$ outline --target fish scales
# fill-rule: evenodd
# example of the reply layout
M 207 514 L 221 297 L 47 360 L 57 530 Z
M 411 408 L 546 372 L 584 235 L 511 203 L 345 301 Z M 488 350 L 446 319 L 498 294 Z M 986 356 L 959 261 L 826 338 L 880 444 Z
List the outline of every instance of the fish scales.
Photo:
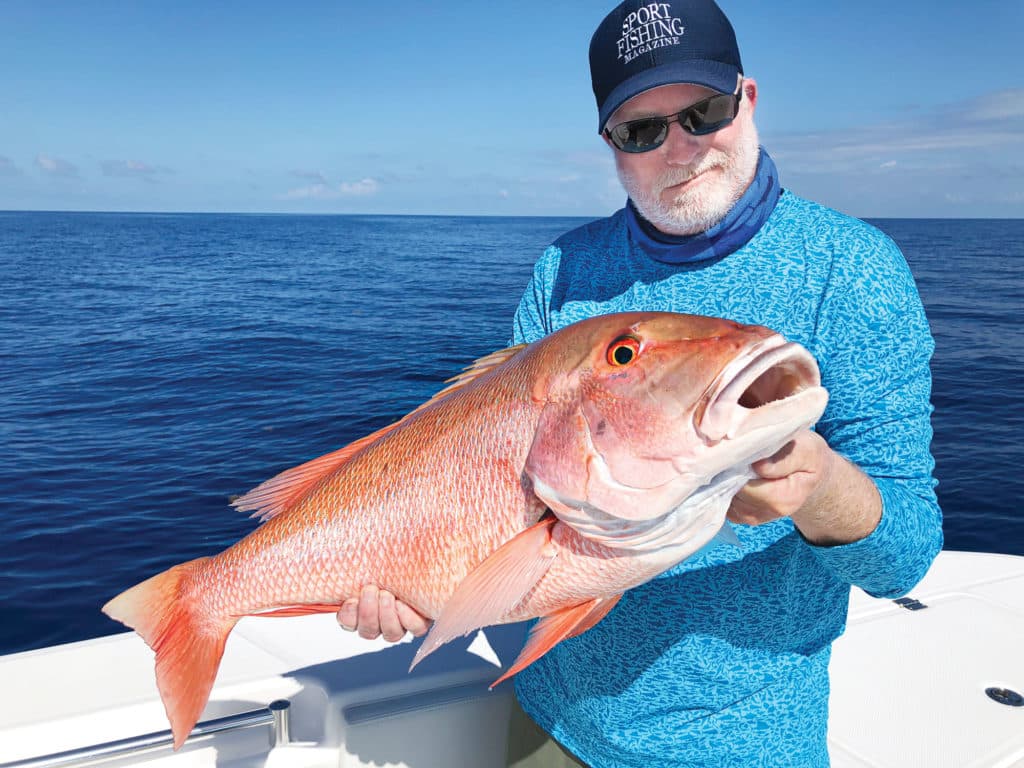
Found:
M 563 639 L 587 630 L 611 610 L 622 593 L 671 567 L 707 543 L 723 525 L 730 498 L 751 476 L 750 463 L 774 452 L 818 419 L 827 401 L 815 363 L 807 352 L 767 329 L 718 319 L 665 313 L 632 313 L 592 318 L 560 330 L 532 345 L 495 352 L 469 367 L 435 397 L 394 424 L 342 448 L 277 475 L 233 502 L 264 520 L 260 527 L 221 553 L 178 565 L 123 592 L 104 606 L 104 612 L 136 630 L 156 652 L 156 677 L 177 748 L 197 721 L 209 697 L 228 633 L 244 615 L 286 616 L 335 610 L 367 584 L 377 584 L 436 622 L 417 650 L 414 665 L 443 643 L 487 625 L 540 617 L 521 653 L 499 680 L 518 672 Z
M 241 615 L 280 606 L 343 601 L 369 582 L 394 592 L 426 615 L 435 615 L 472 565 L 481 561 L 499 545 L 540 518 L 544 506 L 524 492 L 516 465 L 521 466 L 527 452 L 506 434 L 486 433 L 485 414 L 494 419 L 493 400 L 488 410 L 476 410 L 480 417 L 458 420 L 451 407 L 438 407 L 418 412 L 405 430 L 392 432 L 353 458 L 343 471 L 330 475 L 290 514 L 278 516 L 209 562 L 203 573 L 206 589 L 225 579 L 221 567 L 236 579 L 230 600 L 219 607 L 226 613 Z M 465 443 L 463 433 L 472 430 L 487 438 L 474 442 L 459 464 L 473 471 L 449 472 L 450 457 Z M 530 426 L 526 419 L 514 413 L 525 409 L 523 404 L 505 406 L 498 415 L 501 424 Z M 290 562 L 302 568 L 281 568 Z M 312 591 L 310 576 L 317 578 Z

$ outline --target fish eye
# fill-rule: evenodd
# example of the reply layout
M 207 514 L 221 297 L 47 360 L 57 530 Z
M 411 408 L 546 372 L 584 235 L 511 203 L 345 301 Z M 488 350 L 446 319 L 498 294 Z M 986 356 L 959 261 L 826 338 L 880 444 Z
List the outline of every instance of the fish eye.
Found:
M 640 349 L 640 344 L 639 340 L 631 336 L 623 336 L 618 338 L 609 345 L 606 355 L 607 362 L 611 365 L 617 367 L 621 367 L 630 364 L 634 360 Z

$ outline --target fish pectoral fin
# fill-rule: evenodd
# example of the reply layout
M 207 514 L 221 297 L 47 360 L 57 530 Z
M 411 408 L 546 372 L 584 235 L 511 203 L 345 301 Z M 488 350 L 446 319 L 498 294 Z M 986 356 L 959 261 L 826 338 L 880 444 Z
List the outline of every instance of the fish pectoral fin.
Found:
M 532 629 L 526 643 L 515 661 L 504 674 L 492 683 L 491 688 L 524 669 L 542 656 L 561 641 L 581 634 L 594 626 L 603 619 L 621 598 L 621 594 L 606 598 L 598 598 L 563 609 L 540 620 Z
M 467 575 L 447 602 L 414 657 L 410 670 L 424 658 L 442 645 L 457 637 L 466 635 L 474 630 L 499 622 L 515 607 L 548 570 L 558 553 L 558 547 L 551 540 L 551 528 L 558 521 L 553 517 L 544 519 L 507 541 Z

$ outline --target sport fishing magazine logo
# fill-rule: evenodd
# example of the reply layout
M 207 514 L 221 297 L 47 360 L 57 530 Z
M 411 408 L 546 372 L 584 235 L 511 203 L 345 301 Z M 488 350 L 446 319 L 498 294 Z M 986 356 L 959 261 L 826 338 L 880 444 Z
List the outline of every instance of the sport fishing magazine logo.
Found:
M 680 18 L 670 15 L 670 3 L 650 3 L 627 15 L 622 24 L 622 35 L 618 41 L 618 58 L 628 63 L 640 55 L 661 47 L 679 44 L 680 38 L 684 33 L 685 28 Z

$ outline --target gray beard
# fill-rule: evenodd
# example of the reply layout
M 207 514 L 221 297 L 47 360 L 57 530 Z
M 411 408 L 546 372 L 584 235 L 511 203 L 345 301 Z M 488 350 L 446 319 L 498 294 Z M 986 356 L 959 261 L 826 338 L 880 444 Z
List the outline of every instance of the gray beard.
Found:
M 750 129 L 740 139 L 732 153 L 718 151 L 706 155 L 696 167 L 688 169 L 671 169 L 660 175 L 648 189 L 642 189 L 636 179 L 617 166 L 619 179 L 639 213 L 660 231 L 675 235 L 691 235 L 706 231 L 721 222 L 745 191 L 754 175 L 759 155 L 759 143 L 756 130 Z M 662 201 L 660 194 L 664 189 L 688 180 L 710 168 L 717 168 L 724 170 L 723 176 L 712 189 L 699 193 L 685 191 L 669 204 Z

